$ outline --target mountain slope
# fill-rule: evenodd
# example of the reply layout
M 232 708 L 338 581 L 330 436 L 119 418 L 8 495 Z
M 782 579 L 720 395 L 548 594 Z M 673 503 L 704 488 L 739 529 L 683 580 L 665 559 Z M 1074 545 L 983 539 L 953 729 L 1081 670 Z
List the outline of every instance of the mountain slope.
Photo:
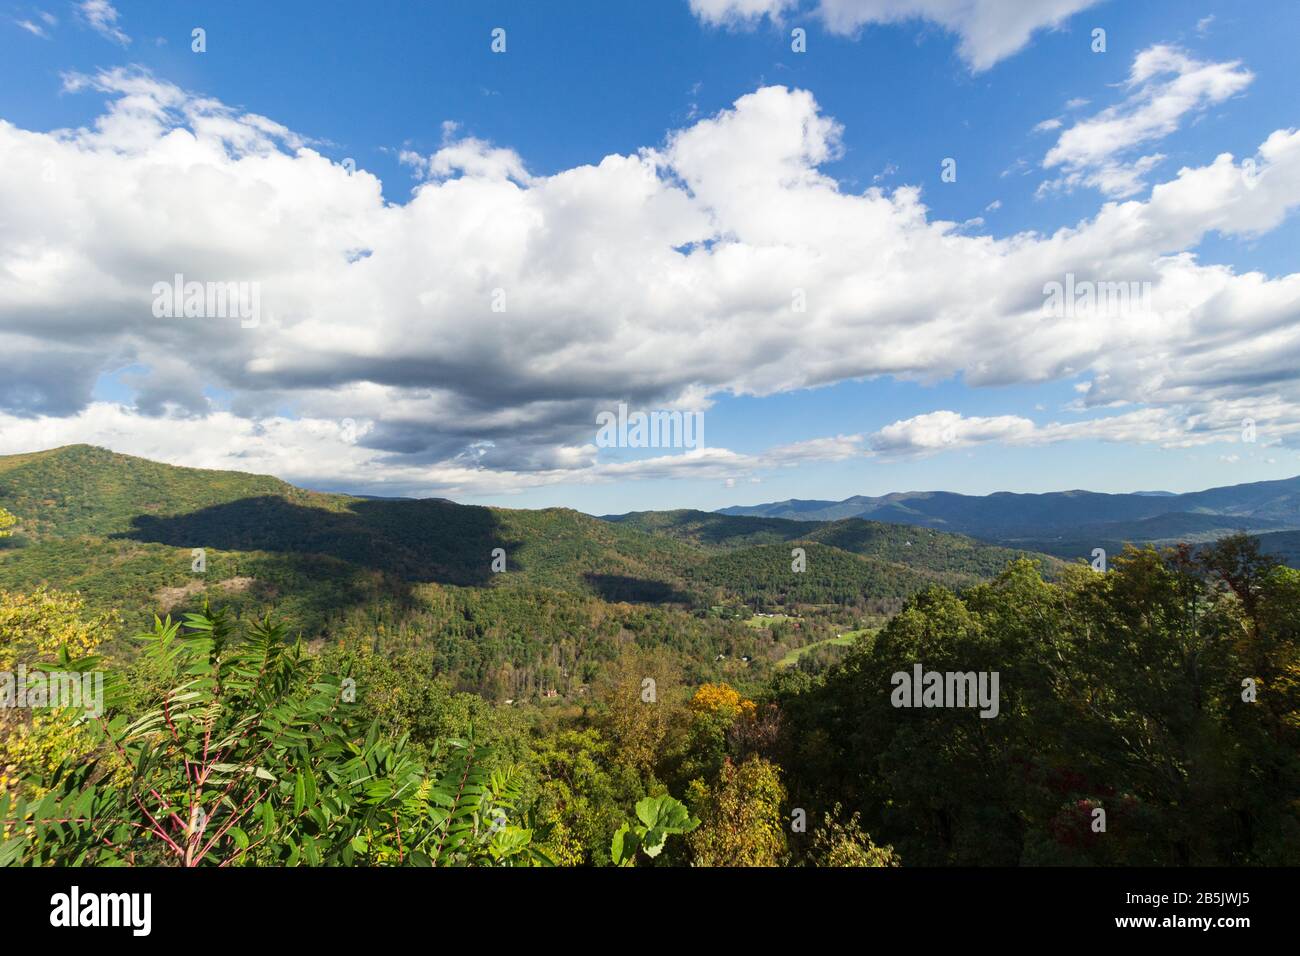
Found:
M 852 518 L 823 522 L 740 516 L 688 510 L 664 512 L 636 512 L 618 516 L 606 516 L 606 520 L 656 534 L 672 536 L 713 548 L 750 547 L 785 542 L 815 542 L 860 556 L 901 564 L 911 569 L 951 576 L 950 583 L 962 583 L 995 575 L 1018 557 L 1045 560 L 1045 554 L 988 544 L 969 537 L 925 528 Z
M 129 531 L 138 516 L 164 517 L 190 513 L 203 508 L 259 496 L 274 496 L 313 507 L 330 507 L 331 496 L 304 491 L 275 478 L 238 472 L 206 470 L 171 466 L 86 445 L 74 445 L 35 453 L 0 457 L 0 501 L 20 519 L 22 534 L 33 540 L 82 534 L 110 534 Z
M 89 446 L 70 446 L 34 454 L 0 458 L 0 502 L 19 518 L 18 533 L 7 548 L 11 552 L 82 538 L 136 543 L 137 555 L 155 546 L 180 552 L 168 558 L 189 568 L 191 548 L 225 552 L 322 556 L 406 580 L 466 585 L 513 583 L 522 577 L 532 584 L 600 591 L 587 577 L 595 575 L 633 579 L 646 574 L 659 584 L 679 582 L 681 568 L 692 560 L 694 549 L 682 542 L 651 536 L 566 509 L 521 511 L 460 505 L 441 499 L 380 499 L 308 492 L 271 477 L 170 466 Z M 497 575 L 491 570 L 496 549 L 505 550 L 507 575 Z
M 0 586 L 30 588 L 42 583 L 80 589 L 98 603 L 127 607 L 140 615 L 192 606 L 206 595 L 250 610 L 288 599 L 302 618 L 318 624 L 331 614 L 383 600 L 405 601 L 417 586 L 557 589 L 603 599 L 696 607 L 784 602 L 890 605 L 930 583 L 962 585 L 997 574 L 1020 553 L 980 544 L 970 539 L 862 521 L 827 525 L 734 518 L 699 512 L 652 513 L 605 521 L 569 509 L 517 510 L 460 505 L 446 500 L 380 499 L 308 492 L 270 477 L 175 467 L 85 446 L 72 446 L 36 454 L 0 458 L 0 503 L 19 516 L 18 534 L 0 549 Z M 810 550 L 810 572 L 804 577 L 790 570 L 792 541 Z M 204 549 L 206 571 L 193 571 L 193 549 Z M 505 574 L 493 562 L 504 552 Z
M 906 598 L 929 585 L 962 586 L 994 576 L 1023 552 L 928 528 L 851 518 L 826 522 L 731 516 L 696 511 L 650 512 L 600 519 L 567 509 L 520 510 L 465 506 L 444 500 L 384 499 L 308 492 L 270 477 L 173 467 L 82 445 L 0 459 L 0 505 L 19 516 L 16 536 L 0 540 L 0 589 L 30 591 L 42 584 L 79 591 L 93 609 L 120 608 L 129 635 L 160 615 L 197 610 L 205 600 L 245 617 L 273 610 L 306 638 L 432 650 L 436 666 L 461 686 L 503 699 L 550 690 L 577 696 L 628 643 L 672 650 L 697 681 L 752 677 L 793 652 L 894 612 Z M 1202 531 L 1202 513 L 1186 510 L 1170 521 Z M 807 569 L 792 569 L 792 549 L 803 548 Z M 1279 551 L 1296 547 L 1283 531 L 1274 542 Z M 205 569 L 193 569 L 193 549 L 204 549 Z M 505 554 L 505 573 L 493 569 L 494 552 Z M 750 617 L 751 610 L 780 610 L 774 617 Z M 1055 562 L 1042 554 L 1029 554 L 1052 571 Z M 1279 495 L 1266 492 L 1259 499 L 1276 505 Z M 130 654 L 130 642 L 116 642 L 119 653 Z

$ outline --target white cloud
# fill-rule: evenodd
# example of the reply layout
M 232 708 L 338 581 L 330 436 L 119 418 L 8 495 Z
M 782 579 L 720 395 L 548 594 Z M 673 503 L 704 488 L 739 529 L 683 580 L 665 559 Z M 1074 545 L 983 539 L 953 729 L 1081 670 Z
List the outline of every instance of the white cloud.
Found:
M 967 417 L 950 410 L 932 412 L 897 421 L 869 436 L 866 443 L 871 453 L 887 459 L 926 457 L 937 453 L 988 444 L 1011 446 L 1037 446 L 1084 440 L 1178 448 L 1240 442 L 1243 421 L 1255 414 L 1266 414 L 1269 422 L 1269 437 L 1260 443 L 1267 445 L 1300 438 L 1300 410 L 1281 401 L 1213 402 L 1193 410 L 1190 406 L 1142 409 L 1103 417 L 1039 425 L 1021 416 Z
M 124 46 L 130 45 L 131 39 L 117 24 L 119 13 L 109 0 L 81 0 L 77 8 L 82 19 L 96 32 L 107 39 Z
M 1018 442 L 1034 432 L 1034 422 L 1018 416 L 964 417 L 956 412 L 944 410 L 925 414 L 892 423 L 871 436 L 869 444 L 874 453 L 887 457 L 900 457 L 926 454 L 988 442 Z
M 406 462 L 363 443 L 374 423 L 340 419 L 267 416 L 253 420 L 219 410 L 203 416 L 153 416 L 113 402 L 93 402 L 72 416 L 24 418 L 0 412 L 0 455 L 77 443 L 104 445 L 118 452 L 185 466 L 274 475 L 292 483 L 323 490 L 345 490 L 394 495 L 427 496 L 497 495 L 557 484 L 592 484 L 651 479 L 732 480 L 759 471 L 818 461 L 839 461 L 863 454 L 862 436 L 839 436 L 796 443 L 755 455 L 708 447 L 629 461 L 598 461 L 594 445 L 563 447 L 548 468 L 527 470 L 485 469 L 478 454 L 470 453 L 432 464 Z
M 427 159 L 427 176 L 432 179 L 447 179 L 459 174 L 479 178 L 499 180 L 512 179 L 522 184 L 528 184 L 531 179 L 517 153 L 513 150 L 493 147 L 487 142 L 471 137 L 467 137 L 446 144 Z
M 714 26 L 743 24 L 759 20 L 765 17 L 779 20 L 785 13 L 798 5 L 798 0 L 690 0 L 691 11 L 704 22 Z
M 839 154 L 840 129 L 808 92 L 768 86 L 638 152 L 535 177 L 514 152 L 464 138 L 437 168 L 460 175 L 425 180 L 405 203 L 386 203 L 374 175 L 323 158 L 304 137 L 266 118 L 193 96 L 142 71 L 118 71 L 67 79 L 68 90 L 106 95 L 110 105 L 90 127 L 46 133 L 0 124 L 0 347 L 6 374 L 0 381 L 0 445 L 14 452 L 36 436 L 20 422 L 57 421 L 75 438 L 169 460 L 268 470 L 317 486 L 346 480 L 452 493 L 493 493 L 547 483 L 670 476 L 724 479 L 800 461 L 841 459 L 876 443 L 842 435 L 750 455 L 712 448 L 659 458 L 612 462 L 594 447 L 595 413 L 625 400 L 632 408 L 703 408 L 715 394 L 765 395 L 879 375 L 929 383 L 959 375 L 968 386 L 1085 380 L 1078 415 L 1128 405 L 1104 427 L 1112 441 L 1220 440 L 1245 416 L 1287 442 L 1300 404 L 1300 273 L 1273 277 L 1200 264 L 1190 252 L 1208 231 L 1247 235 L 1274 229 L 1300 202 L 1300 132 L 1276 130 L 1245 166 L 1227 153 L 1155 186 L 1147 200 L 1105 204 L 1094 217 L 1049 235 L 977 236 L 930 215 L 916 187 L 848 193 L 820 167 Z M 263 315 L 256 329 L 225 319 L 155 319 L 151 288 L 179 273 L 192 280 L 259 282 Z M 1150 282 L 1150 308 L 1064 318 L 1045 317 L 1043 285 L 1071 273 L 1093 282 Z M 99 377 L 131 366 L 135 410 L 91 401 Z M 1022 423 L 997 418 L 956 425 L 963 440 L 1026 440 Z M 888 440 L 899 450 L 926 441 L 902 426 Z M 340 440 L 338 422 L 357 422 L 355 444 Z
M 48 39 L 49 35 L 43 27 L 29 20 L 22 19 L 14 21 L 20 28 L 40 38 Z
M 1098 4 L 1098 0 L 920 0 L 815 0 L 814 12 L 831 32 L 850 35 L 871 24 L 892 24 L 918 20 L 936 24 L 958 36 L 958 52 L 974 72 L 984 71 L 1023 48 L 1038 30 L 1057 28 L 1077 12 Z M 766 17 L 780 23 L 800 8 L 799 0 L 690 0 L 691 8 L 701 20 L 712 25 L 749 26 Z
M 515 150 L 495 147 L 490 143 L 471 136 L 458 136 L 460 124 L 450 121 L 442 123 L 442 144 L 439 150 L 427 157 L 405 148 L 398 153 L 399 162 L 414 168 L 417 179 L 446 180 L 459 175 L 498 180 L 510 179 L 526 186 L 532 180 Z
M 774 465 L 791 465 L 806 461 L 844 461 L 863 454 L 863 435 L 838 435 L 833 437 L 811 439 L 775 448 L 766 453 L 764 457 L 767 463 Z
M 1155 45 L 1136 55 L 1126 85 L 1129 92 L 1125 100 L 1067 128 L 1041 163 L 1045 169 L 1062 169 L 1063 176 L 1044 184 L 1044 189 L 1070 189 L 1080 185 L 1097 188 L 1107 196 L 1128 197 L 1145 188 L 1143 177 L 1165 157 L 1157 153 L 1133 158 L 1133 150 L 1164 138 L 1176 131 L 1185 116 L 1204 110 L 1242 91 L 1253 81 L 1254 75 L 1237 61 L 1212 63 L 1197 60 L 1169 45 Z

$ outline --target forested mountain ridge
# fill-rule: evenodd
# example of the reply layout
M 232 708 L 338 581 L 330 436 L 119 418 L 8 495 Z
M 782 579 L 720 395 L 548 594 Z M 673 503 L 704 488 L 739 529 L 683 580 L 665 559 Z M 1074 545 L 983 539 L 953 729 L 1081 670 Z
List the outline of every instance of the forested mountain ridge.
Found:
M 100 552 L 122 569 L 149 557 L 190 566 L 189 550 L 200 548 L 247 572 L 253 559 L 286 567 L 309 560 L 318 567 L 341 563 L 401 582 L 475 586 L 529 585 L 577 591 L 611 600 L 642 600 L 656 603 L 711 604 L 733 600 L 749 579 L 715 551 L 763 546 L 776 574 L 790 559 L 765 546 L 778 542 L 815 543 L 834 550 L 840 594 L 899 599 L 930 582 L 971 582 L 992 575 L 1022 553 L 988 547 L 965 538 L 867 522 L 828 526 L 773 521 L 764 533 L 749 534 L 750 521 L 690 512 L 712 530 L 696 533 L 673 513 L 602 520 L 568 509 L 518 510 L 461 505 L 440 499 L 379 499 L 310 492 L 269 477 L 174 467 L 83 445 L 0 459 L 0 500 L 19 520 L 0 578 L 66 583 Z M 884 591 L 877 590 L 884 562 L 905 566 Z
M 324 556 L 406 579 L 465 585 L 493 584 L 492 562 L 496 548 L 506 551 L 506 570 L 525 574 L 530 583 L 582 587 L 585 575 L 599 573 L 633 575 L 651 567 L 668 577 L 687 559 L 683 545 L 620 528 L 568 509 L 525 511 L 460 505 L 441 499 L 381 499 L 307 491 L 270 477 L 171 466 L 86 446 L 72 446 L 34 454 L 0 458 L 0 499 L 20 521 L 11 550 L 84 536 L 172 548 Z
M 1077 490 L 1036 494 L 1000 492 L 980 497 L 939 491 L 895 493 L 877 497 L 855 496 L 840 501 L 796 500 L 720 509 L 718 514 L 811 521 L 830 521 L 860 516 L 893 523 L 923 525 L 995 540 L 1047 539 L 1063 532 L 1075 536 L 1095 526 L 1111 528 L 1110 537 L 1134 537 L 1125 526 L 1171 515 L 1201 516 L 1182 519 L 1184 523 L 1199 521 L 1199 532 L 1263 531 L 1300 528 L 1300 475 L 1294 478 L 1234 485 L 1181 494 L 1108 494 Z
M 1128 544 L 1166 546 L 1185 542 L 1203 544 L 1242 532 L 1259 535 L 1263 549 L 1296 566 L 1300 561 L 1293 539 L 1300 526 L 1300 477 L 1285 480 L 1252 483 L 1184 494 L 1142 492 L 1120 495 L 1076 491 L 1030 495 L 998 493 L 984 497 L 938 492 L 892 494 L 876 498 L 857 496 L 838 502 L 793 500 L 762 505 L 724 508 L 715 515 L 757 522 L 796 520 L 801 524 L 834 526 L 860 515 L 900 525 L 939 529 L 973 536 L 979 543 L 1050 555 L 1068 562 L 1090 559 L 1097 547 L 1116 555 Z
M 441 667 L 469 689 L 506 697 L 555 689 L 565 694 L 588 682 L 627 640 L 680 646 L 704 675 L 719 661 L 746 660 L 746 671 L 769 667 L 799 648 L 881 618 L 928 585 L 965 586 L 994 576 L 1021 553 L 934 531 L 860 521 L 830 524 L 758 521 L 697 512 L 646 514 L 606 521 L 568 509 L 519 510 L 461 505 L 442 499 L 381 499 L 306 491 L 271 477 L 170 466 L 87 446 L 0 458 L 0 503 L 19 519 L 13 537 L 0 542 L 0 588 L 28 592 L 43 586 L 79 592 L 92 608 L 121 612 L 123 633 L 134 633 L 158 615 L 196 611 L 208 600 L 247 617 L 277 609 L 308 639 L 342 640 L 383 624 L 388 641 L 433 648 Z M 804 617 L 755 629 L 738 623 L 758 610 L 800 612 Z M 793 548 L 803 548 L 807 570 L 792 571 Z M 1037 554 L 1040 564 L 1051 573 L 1054 561 Z
M 731 515 L 690 510 L 660 512 L 636 512 L 604 518 L 609 521 L 653 533 L 671 536 L 720 550 L 782 542 L 814 542 L 862 556 L 898 563 L 929 572 L 986 577 L 999 573 L 1010 562 L 1022 557 L 1041 559 L 1045 556 L 1023 549 L 1006 548 L 982 542 L 968 536 L 926 528 L 852 518 L 824 522 Z
M 159 518 L 188 513 L 233 501 L 264 496 L 275 496 L 293 502 L 320 508 L 338 507 L 335 497 L 302 490 L 270 476 L 172 466 L 87 445 L 73 445 L 27 454 L 0 456 L 0 501 L 20 520 L 24 537 L 34 540 L 89 534 L 106 535 L 130 531 L 134 519 L 143 516 Z

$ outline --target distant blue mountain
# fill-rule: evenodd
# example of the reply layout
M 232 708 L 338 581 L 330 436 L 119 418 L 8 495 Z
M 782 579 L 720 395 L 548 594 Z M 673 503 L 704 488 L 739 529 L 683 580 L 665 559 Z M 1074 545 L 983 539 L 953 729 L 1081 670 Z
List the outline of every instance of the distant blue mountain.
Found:
M 720 509 L 720 514 L 813 521 L 830 521 L 851 518 L 915 525 L 1006 541 L 1013 540 L 1103 537 L 1136 541 L 1178 538 L 1205 540 L 1234 531 L 1262 532 L 1300 529 L 1300 477 L 1221 487 L 1190 493 L 1146 492 L 1107 494 L 1077 490 L 1037 494 L 1000 492 L 980 497 L 939 491 L 895 493 L 878 497 L 856 496 L 840 501 L 798 500 Z

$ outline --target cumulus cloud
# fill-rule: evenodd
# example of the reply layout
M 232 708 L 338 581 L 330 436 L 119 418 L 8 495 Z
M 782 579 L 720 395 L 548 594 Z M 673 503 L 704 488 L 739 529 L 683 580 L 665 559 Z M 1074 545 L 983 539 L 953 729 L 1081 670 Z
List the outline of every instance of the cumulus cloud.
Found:
M 68 90 L 107 98 L 105 111 L 88 127 L 40 133 L 0 122 L 0 349 L 7 374 L 0 383 L 0 448 L 19 452 L 38 423 L 58 423 L 55 441 L 85 440 L 167 460 L 269 470 L 311 484 L 484 494 L 554 483 L 675 475 L 724 479 L 786 464 L 925 445 L 914 425 L 869 442 L 842 435 L 747 455 L 716 448 L 618 461 L 594 448 L 596 413 L 625 402 L 633 409 L 704 408 L 715 394 L 763 395 L 882 375 L 927 383 L 958 376 L 969 386 L 1080 380 L 1079 419 L 1125 405 L 1159 418 L 1170 437 L 1225 437 L 1245 414 L 1286 437 L 1300 400 L 1300 273 L 1273 277 L 1200 264 L 1191 251 L 1208 231 L 1252 235 L 1275 228 L 1300 201 L 1300 132 L 1276 130 L 1246 163 L 1226 153 L 1154 187 L 1148 200 L 1106 204 L 1095 216 L 1049 235 L 978 236 L 930 214 L 917 187 L 846 192 L 822 167 L 840 153 L 840 127 L 806 91 L 767 86 L 639 151 L 537 177 L 507 148 L 451 135 L 406 203 L 386 202 L 374 175 L 330 161 L 307 138 L 267 118 L 193 95 L 139 70 L 68 77 Z M 155 317 L 153 287 L 180 274 L 186 281 L 258 283 L 261 320 Z M 1045 315 L 1044 286 L 1070 275 L 1079 283 L 1150 283 L 1134 308 Z M 1024 440 L 1023 424 L 996 419 L 956 427 L 965 440 Z M 91 400 L 100 377 L 139 367 L 120 378 L 136 394 L 132 408 Z M 1151 432 L 1134 426 L 1131 441 L 1152 441 Z
M 463 175 L 487 179 L 510 179 L 527 186 L 531 180 L 522 160 L 514 150 L 495 147 L 490 143 L 471 136 L 457 136 L 458 124 L 446 121 L 443 125 L 443 142 L 441 148 L 431 155 L 425 156 L 409 150 L 403 150 L 398 153 L 399 162 L 412 167 L 418 178 L 441 180 Z
M 1016 416 L 978 417 L 964 417 L 956 412 L 944 410 L 925 414 L 892 423 L 871 436 L 869 446 L 873 452 L 889 457 L 900 457 L 921 455 L 988 442 L 1019 443 L 1034 432 L 1034 423 L 1028 419 Z
M 1038 446 L 1070 441 L 1098 441 L 1131 444 L 1149 444 L 1167 448 L 1186 448 L 1242 441 L 1245 422 L 1254 422 L 1253 414 L 1267 414 L 1270 434 L 1260 444 L 1275 445 L 1300 437 L 1300 415 L 1294 407 L 1278 400 L 1252 400 L 1241 402 L 1225 401 L 1193 411 L 1187 407 L 1147 408 L 1092 419 L 1039 424 L 1022 416 L 968 417 L 945 409 L 894 422 L 867 437 L 866 446 L 870 453 L 886 459 L 926 457 L 937 453 L 989 444 L 1007 446 Z
M 594 445 L 557 448 L 547 466 L 521 470 L 486 467 L 480 453 L 490 450 L 491 442 L 469 446 L 461 453 L 430 464 L 385 452 L 366 443 L 374 423 L 358 423 L 351 419 L 295 418 L 273 415 L 251 419 L 220 410 L 201 416 L 157 416 L 113 402 L 92 402 L 75 415 L 26 417 L 0 412 L 0 455 L 83 442 L 102 445 L 122 453 L 188 466 L 274 475 L 292 483 L 320 490 L 358 491 L 401 496 L 503 495 L 559 483 L 580 485 L 654 479 L 732 480 L 779 467 L 822 461 L 839 461 L 862 454 L 861 436 L 812 439 L 753 455 L 709 447 L 632 460 L 598 461 Z
M 871 24 L 890 24 L 918 20 L 936 24 L 958 36 L 958 52 L 974 72 L 982 72 L 1023 48 L 1038 30 L 1058 28 L 1075 13 L 1097 4 L 1098 0 L 902 0 L 815 0 L 811 9 L 832 33 L 850 35 Z M 767 18 L 779 23 L 801 7 L 799 0 L 690 0 L 692 10 L 704 22 L 712 25 L 747 26 Z
M 1043 159 L 1043 168 L 1062 170 L 1062 176 L 1043 185 L 1041 190 L 1070 189 L 1080 185 L 1096 188 L 1108 196 L 1129 197 L 1145 189 L 1144 176 L 1165 158 L 1160 153 L 1134 157 L 1134 151 L 1173 134 L 1186 116 L 1202 111 L 1243 91 L 1255 76 L 1239 62 L 1202 62 L 1169 45 L 1155 45 L 1140 52 L 1135 58 L 1126 83 L 1128 94 L 1123 102 L 1077 122 L 1064 131 Z M 1038 130 L 1055 128 L 1040 122 Z

